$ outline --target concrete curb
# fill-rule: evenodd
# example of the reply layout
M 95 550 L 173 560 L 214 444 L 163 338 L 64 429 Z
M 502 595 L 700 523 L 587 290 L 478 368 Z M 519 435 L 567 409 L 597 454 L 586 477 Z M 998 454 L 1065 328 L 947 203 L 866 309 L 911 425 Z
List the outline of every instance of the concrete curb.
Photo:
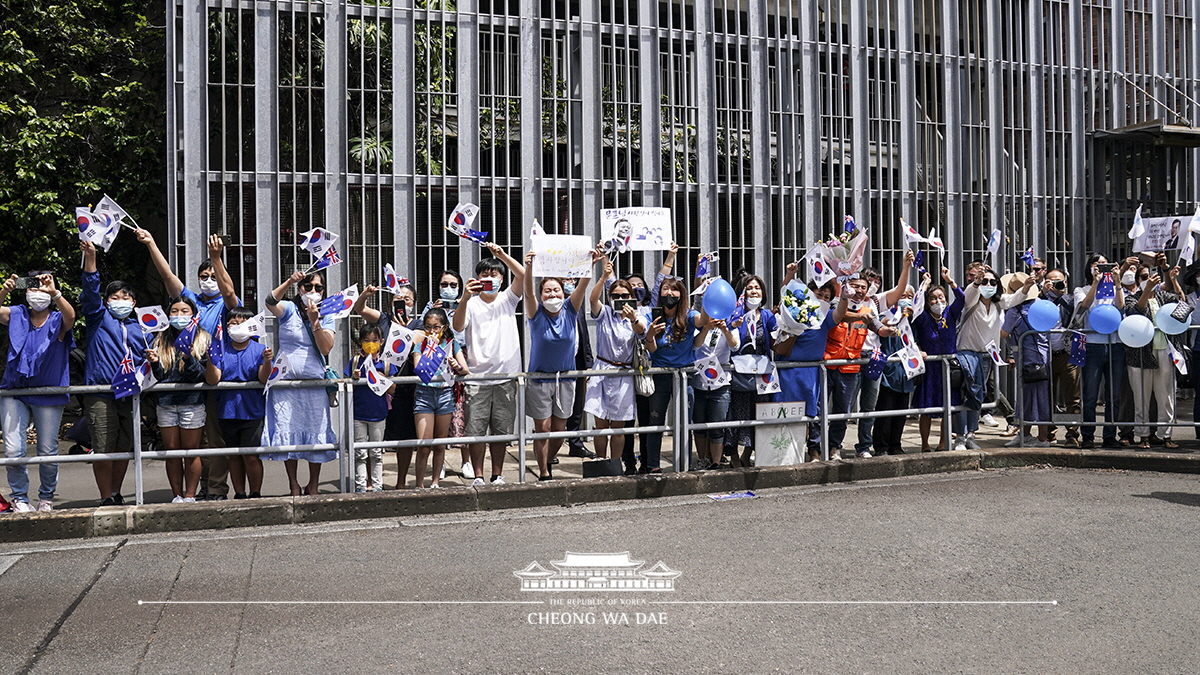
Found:
M 612 501 L 836 483 L 996 468 L 1047 465 L 1070 468 L 1192 473 L 1200 473 L 1200 455 L 1123 451 L 1087 451 L 1051 448 L 1002 450 L 982 452 L 940 452 L 748 469 L 563 480 L 473 488 L 463 487 L 416 491 L 412 490 L 196 503 L 68 509 L 47 513 L 4 514 L 0 519 L 0 542 L 16 542 L 339 521 L 552 506 L 568 506 Z

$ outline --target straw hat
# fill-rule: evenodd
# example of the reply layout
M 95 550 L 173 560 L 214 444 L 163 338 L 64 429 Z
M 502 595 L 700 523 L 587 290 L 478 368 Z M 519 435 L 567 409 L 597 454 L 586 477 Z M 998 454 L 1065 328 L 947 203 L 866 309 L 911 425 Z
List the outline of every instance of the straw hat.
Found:
M 1000 280 L 1002 293 L 1009 294 L 1019 292 L 1029 278 L 1028 274 L 1024 272 L 1015 272 L 1004 275 Z M 1020 302 L 1038 299 L 1040 290 L 1036 284 L 1027 291 L 1026 298 Z

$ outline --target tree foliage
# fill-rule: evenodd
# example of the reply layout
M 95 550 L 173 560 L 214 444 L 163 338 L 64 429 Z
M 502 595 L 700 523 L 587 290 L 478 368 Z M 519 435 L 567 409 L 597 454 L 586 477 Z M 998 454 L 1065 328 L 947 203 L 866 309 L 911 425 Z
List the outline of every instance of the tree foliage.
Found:
M 107 192 L 145 227 L 160 230 L 165 219 L 165 101 L 164 28 L 150 24 L 152 19 L 163 22 L 162 3 L 151 0 L 0 0 L 0 139 L 0 221 L 6 228 L 0 240 L 0 274 L 22 273 L 29 268 L 53 268 L 67 282 L 77 281 L 79 258 L 73 208 L 93 204 Z M 146 264 L 145 249 L 125 230 L 100 265 L 105 278 L 125 277 L 137 285 Z

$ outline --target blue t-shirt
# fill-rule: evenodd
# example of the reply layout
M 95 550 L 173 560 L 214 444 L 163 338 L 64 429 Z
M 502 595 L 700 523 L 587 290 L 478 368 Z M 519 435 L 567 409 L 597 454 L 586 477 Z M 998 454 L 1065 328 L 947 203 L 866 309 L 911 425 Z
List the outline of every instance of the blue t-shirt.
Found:
M 154 333 L 143 333 L 133 313 L 123 320 L 118 320 L 109 313 L 101 294 L 99 272 L 83 272 L 80 304 L 86 323 L 86 338 L 87 360 L 85 366 L 85 385 L 111 385 L 120 363 L 125 356 L 127 346 L 135 368 L 140 366 L 146 357 L 144 353 L 154 342 Z M 112 397 L 112 393 L 103 393 L 96 395 Z
M 353 401 L 354 405 L 354 419 L 360 421 L 380 421 L 387 418 L 389 410 L 386 396 L 378 395 L 366 384 L 361 384 L 354 387 Z M 358 364 L 358 374 L 360 378 L 365 378 L 367 369 L 365 361 L 361 355 L 354 357 L 346 364 L 343 375 L 347 377 L 351 376 L 354 365 Z M 387 377 L 398 375 L 398 368 L 393 364 L 377 360 L 373 363 L 377 371 Z
M 807 362 L 818 362 L 824 359 L 825 349 L 829 333 L 835 325 L 833 318 L 833 309 L 830 309 L 823 323 L 819 328 L 806 330 L 797 337 L 789 354 L 785 357 L 781 357 L 779 360 Z
M 664 318 L 666 325 L 665 330 L 655 338 L 657 345 L 655 352 L 650 354 L 653 367 L 682 367 L 691 366 L 695 361 L 694 349 L 693 344 L 697 331 L 696 322 L 699 312 L 695 310 L 689 310 L 686 322 L 687 327 L 682 338 L 675 342 L 669 341 L 674 323 Z
M 0 388 L 5 389 L 18 389 L 51 386 L 69 386 L 68 360 L 70 351 L 74 348 L 74 338 L 69 332 L 61 342 L 57 339 L 62 327 L 62 313 L 56 310 L 51 311 L 42 326 L 36 328 L 31 324 L 29 307 L 22 305 L 15 305 L 10 308 L 10 318 L 8 328 L 10 343 L 6 366 Z M 52 406 L 66 405 L 70 399 L 68 394 L 17 396 L 19 400 L 29 405 Z
M 578 312 L 568 298 L 556 316 L 551 317 L 544 307 L 539 306 L 537 311 L 529 321 L 530 351 L 530 362 L 529 371 L 534 372 L 560 372 L 573 370 L 575 365 Z
M 223 325 L 223 317 L 225 309 L 224 297 L 219 294 L 213 298 L 206 300 L 185 286 L 181 292 L 182 297 L 189 299 L 197 305 L 200 327 L 212 335 L 216 334 L 215 329 L 218 324 Z M 241 299 L 237 298 L 237 306 L 242 306 Z
M 243 350 L 238 350 L 231 346 L 227 346 L 220 364 L 223 382 L 258 382 L 258 372 L 266 346 L 251 339 Z M 265 398 L 262 390 L 218 391 L 218 419 L 256 420 L 263 419 L 265 415 Z

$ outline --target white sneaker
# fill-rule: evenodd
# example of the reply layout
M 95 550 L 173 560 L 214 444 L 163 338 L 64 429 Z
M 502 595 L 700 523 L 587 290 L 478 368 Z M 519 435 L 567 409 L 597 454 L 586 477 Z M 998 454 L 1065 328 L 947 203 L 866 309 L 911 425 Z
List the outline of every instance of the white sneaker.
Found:
M 1041 448 L 1052 447 L 1052 443 L 1048 441 L 1042 441 L 1035 438 L 1028 443 L 1027 442 L 1027 447 Z
M 196 498 L 192 497 L 183 497 L 182 500 L 183 503 L 194 503 L 197 501 Z
M 968 434 L 964 440 L 964 443 L 967 449 L 974 450 L 980 450 L 981 446 L 977 442 L 975 436 L 972 434 Z
M 860 452 L 857 455 L 858 458 L 870 458 L 873 456 L 871 452 L 865 450 Z
M 35 510 L 29 503 L 28 501 L 14 501 L 12 504 L 14 512 L 34 512 Z
M 1023 435 L 1019 433 L 1004 445 L 1007 447 L 1036 447 L 1032 445 L 1036 440 L 1035 438 Z
M 185 499 L 182 495 L 177 495 L 172 499 L 171 503 L 175 504 L 180 503 L 184 503 Z
M 492 478 L 491 485 L 505 485 L 506 481 L 502 475 Z
M 471 462 L 467 461 L 461 465 L 461 474 L 464 479 L 470 480 L 475 478 L 475 474 Z
M 53 504 L 51 500 L 40 500 L 38 504 L 37 511 L 40 512 L 49 512 L 53 511 Z
M 840 460 L 842 459 L 841 455 L 840 450 L 833 450 L 829 457 L 830 461 L 836 460 Z
M 990 427 L 999 427 L 1000 423 L 995 420 L 991 414 L 986 414 L 980 417 L 980 424 Z
M 966 451 L 967 447 L 964 441 L 960 440 L 956 440 L 953 446 L 953 451 Z
M 475 477 L 472 483 L 472 487 L 485 486 L 487 482 L 481 477 Z

